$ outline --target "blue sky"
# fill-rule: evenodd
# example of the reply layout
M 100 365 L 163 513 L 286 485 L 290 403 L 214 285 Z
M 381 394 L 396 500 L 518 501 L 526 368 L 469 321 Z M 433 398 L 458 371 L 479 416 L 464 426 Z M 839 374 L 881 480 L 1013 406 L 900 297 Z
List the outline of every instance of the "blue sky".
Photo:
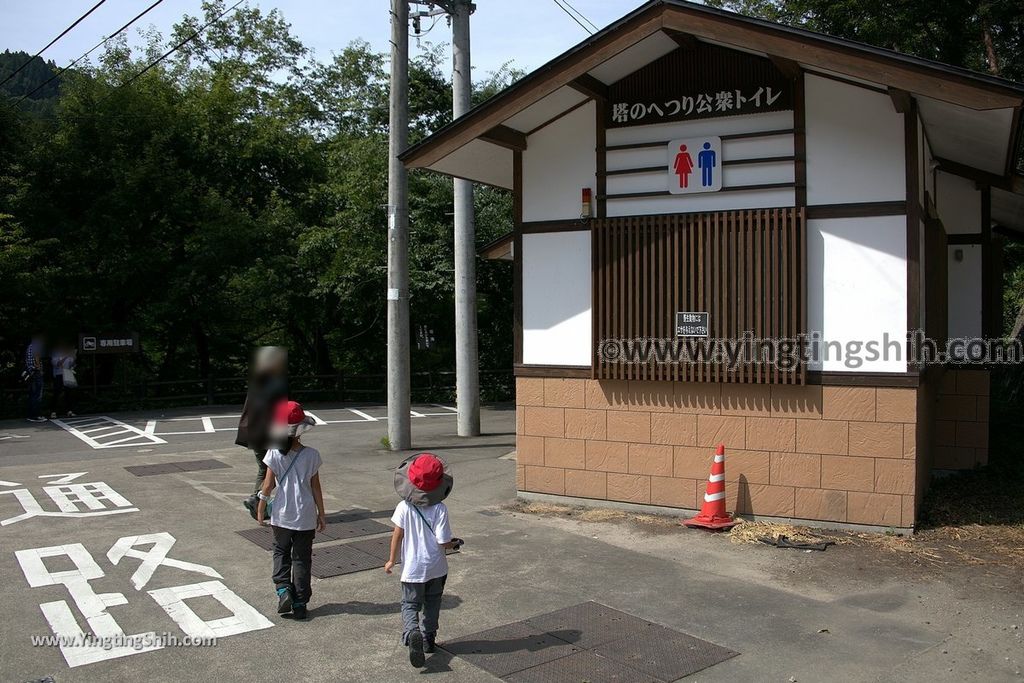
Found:
M 585 38 L 587 34 L 551 0 L 476 0 L 477 10 L 472 19 L 472 45 L 474 72 L 481 75 L 498 69 L 510 59 L 518 69 L 532 70 Z M 292 25 L 293 33 L 323 61 L 355 39 L 364 39 L 379 51 L 387 51 L 389 32 L 389 0 L 247 0 L 265 10 L 278 8 Z M 0 0 L 0 48 L 36 52 L 95 4 L 95 0 Z M 151 4 L 153 0 L 109 0 L 42 55 L 63 67 Z M 129 30 L 130 42 L 139 43 L 138 31 L 153 26 L 166 35 L 171 27 L 184 14 L 198 14 L 202 0 L 166 0 Z M 644 0 L 568 0 L 598 27 L 603 27 L 642 4 Z M 450 28 L 441 20 L 425 40 L 441 43 L 450 43 Z M 411 51 L 416 52 L 415 40 L 410 40 Z

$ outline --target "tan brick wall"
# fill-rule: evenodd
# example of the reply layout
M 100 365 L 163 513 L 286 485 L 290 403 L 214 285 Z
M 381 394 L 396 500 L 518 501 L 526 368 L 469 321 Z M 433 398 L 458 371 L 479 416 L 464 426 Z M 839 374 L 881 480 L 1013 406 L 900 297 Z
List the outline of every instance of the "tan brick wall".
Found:
M 725 443 L 728 508 L 741 513 L 901 527 L 913 525 L 915 512 L 918 389 L 908 388 L 736 385 L 588 379 L 517 378 L 517 484 L 522 491 L 685 508 L 699 507 L 716 444 Z M 978 394 L 957 394 L 957 399 L 973 399 L 975 421 L 955 421 L 950 433 L 964 443 L 980 444 L 977 415 Z M 979 392 L 982 384 L 974 377 L 964 380 L 964 386 Z
M 933 443 L 934 452 L 933 467 L 939 469 L 971 469 L 988 463 L 989 409 L 989 370 L 946 370 L 939 387 L 935 414 Z

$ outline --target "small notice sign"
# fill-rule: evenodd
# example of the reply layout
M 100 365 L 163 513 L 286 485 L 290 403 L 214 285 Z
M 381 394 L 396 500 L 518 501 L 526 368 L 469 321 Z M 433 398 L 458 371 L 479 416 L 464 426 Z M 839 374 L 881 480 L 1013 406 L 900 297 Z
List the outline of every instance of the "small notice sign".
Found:
M 667 148 L 668 176 L 668 189 L 671 194 L 683 194 L 713 192 L 722 190 L 722 147 L 721 138 L 717 136 L 671 140 Z
M 709 337 L 709 312 L 676 312 L 676 337 Z
M 83 354 L 121 354 L 139 352 L 139 335 L 135 331 L 111 334 L 96 334 L 80 333 L 79 338 L 79 352 Z

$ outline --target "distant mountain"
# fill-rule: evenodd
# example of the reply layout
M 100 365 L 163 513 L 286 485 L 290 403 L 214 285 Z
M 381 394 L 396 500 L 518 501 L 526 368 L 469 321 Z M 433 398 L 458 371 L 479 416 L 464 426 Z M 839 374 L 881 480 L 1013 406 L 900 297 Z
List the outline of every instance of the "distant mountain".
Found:
M 0 87 L 0 95 L 17 100 L 33 91 L 52 77 L 59 68 L 53 61 L 46 61 L 39 57 L 34 57 L 23 69 Z M 24 101 L 19 108 L 41 115 L 52 113 L 58 97 L 61 78 L 57 78 L 40 88 Z M 0 82 L 5 79 L 30 59 L 31 55 L 22 51 L 4 50 L 0 55 Z

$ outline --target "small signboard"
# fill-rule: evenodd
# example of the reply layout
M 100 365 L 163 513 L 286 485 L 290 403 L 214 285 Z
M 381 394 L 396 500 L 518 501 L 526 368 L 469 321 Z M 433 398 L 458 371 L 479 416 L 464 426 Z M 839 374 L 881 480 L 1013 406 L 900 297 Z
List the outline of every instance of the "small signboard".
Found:
M 670 141 L 667 148 L 668 176 L 668 189 L 671 194 L 684 194 L 714 192 L 722 190 L 722 145 L 721 138 L 717 136 L 705 136 L 696 138 L 678 139 Z
M 676 312 L 676 337 L 709 337 L 709 312 Z
M 139 351 L 139 335 L 135 332 L 129 333 L 101 334 L 91 334 L 83 333 L 79 334 L 79 352 L 83 354 L 116 354 L 133 353 Z

